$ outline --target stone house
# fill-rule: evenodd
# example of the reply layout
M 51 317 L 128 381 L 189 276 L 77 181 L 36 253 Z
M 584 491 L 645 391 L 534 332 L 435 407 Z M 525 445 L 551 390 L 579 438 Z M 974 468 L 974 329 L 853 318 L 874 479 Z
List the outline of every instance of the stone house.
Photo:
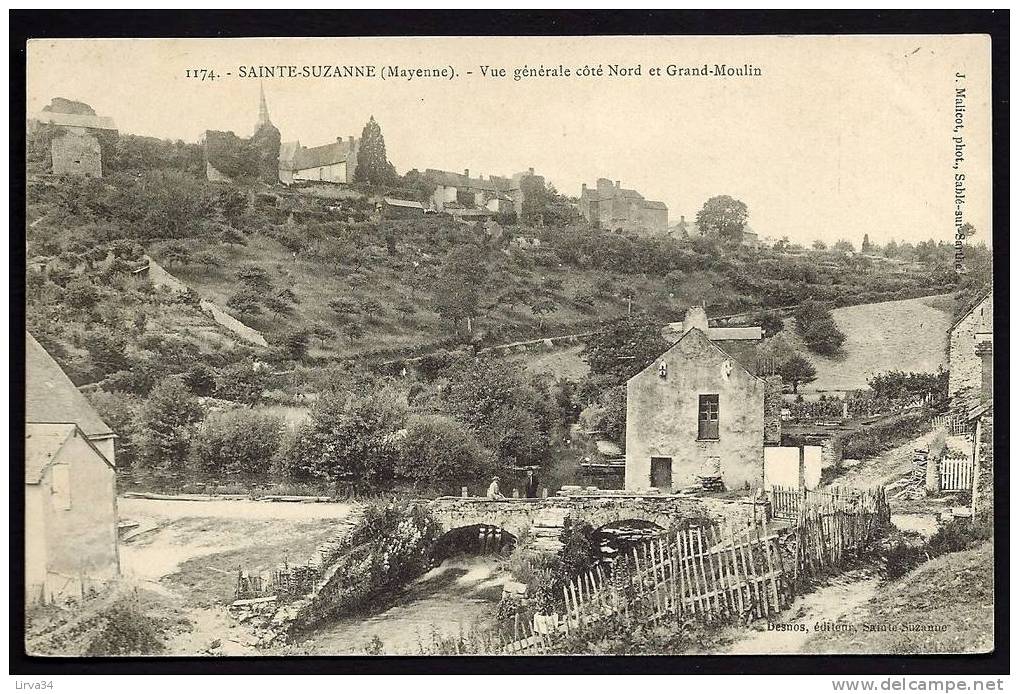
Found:
M 993 379 L 993 303 L 992 292 L 989 292 L 959 319 L 949 330 L 948 343 L 949 383 L 949 396 L 953 398 L 967 394 L 974 396 L 981 392 L 984 385 L 989 393 Z
M 103 177 L 103 149 L 101 138 L 116 135 L 117 129 L 112 118 L 99 116 L 86 104 L 56 97 L 45 109 L 31 118 L 29 125 L 30 137 L 45 130 L 51 131 L 50 152 L 53 173 L 59 175 L 70 175 Z
M 656 488 L 668 493 L 696 482 L 699 476 L 721 476 L 726 488 L 761 487 L 763 483 L 764 446 L 766 441 L 781 435 L 766 423 L 766 400 L 770 384 L 756 376 L 734 356 L 711 340 L 702 328 L 694 326 L 650 365 L 627 381 L 626 449 L 625 488 L 629 490 Z M 773 418 L 778 416 L 775 408 L 768 408 Z
M 532 167 L 525 172 L 520 172 L 508 177 L 490 175 L 487 179 L 483 176 L 472 178 L 468 168 L 462 174 L 434 169 L 426 169 L 424 174 L 435 186 L 429 200 L 430 207 L 438 211 L 446 211 L 478 208 L 486 210 L 494 215 L 515 213 L 519 218 L 522 214 L 525 190 L 528 184 L 544 186 L 544 178 L 535 174 Z
M 31 601 L 78 597 L 115 579 L 119 574 L 114 433 L 51 357 L 31 335 L 26 334 L 25 466 L 26 600 Z
M 664 203 L 645 199 L 641 194 L 634 190 L 621 188 L 620 180 L 614 182 L 604 178 L 598 178 L 595 189 L 589 189 L 586 183 L 582 185 L 582 189 L 579 201 L 579 212 L 594 227 L 613 231 L 617 229 L 627 233 L 655 235 L 664 235 L 668 233 L 668 208 Z
M 424 208 L 421 202 L 385 197 L 381 204 L 381 210 L 383 218 L 392 219 L 400 219 L 420 217 L 424 215 Z

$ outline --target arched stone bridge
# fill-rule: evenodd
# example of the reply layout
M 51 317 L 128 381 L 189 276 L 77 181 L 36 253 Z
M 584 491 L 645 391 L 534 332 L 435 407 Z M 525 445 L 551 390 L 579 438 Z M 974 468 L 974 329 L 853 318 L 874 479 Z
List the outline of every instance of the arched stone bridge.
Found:
M 472 526 L 488 526 L 498 528 L 518 538 L 527 537 L 539 548 L 555 549 L 558 545 L 558 537 L 566 518 L 576 521 L 586 521 L 596 528 L 629 521 L 640 521 L 666 528 L 687 521 L 721 521 L 753 518 L 753 506 L 738 501 L 674 495 L 606 494 L 590 494 L 531 499 L 490 499 L 482 497 L 441 497 L 429 502 L 429 508 L 445 532 Z

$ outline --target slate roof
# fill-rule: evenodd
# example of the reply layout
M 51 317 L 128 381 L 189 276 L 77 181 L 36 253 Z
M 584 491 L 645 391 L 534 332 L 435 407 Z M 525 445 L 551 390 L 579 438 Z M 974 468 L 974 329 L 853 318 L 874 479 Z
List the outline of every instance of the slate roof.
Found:
M 112 467 L 110 463 L 75 424 L 69 423 L 27 423 L 25 431 L 25 484 L 32 484 L 39 483 L 46 468 L 53 463 L 66 443 L 77 435 L 81 434 L 83 438 L 102 460 Z
M 423 205 L 419 202 L 386 197 L 384 199 L 385 203 L 391 206 L 409 208 L 423 209 Z
M 663 202 L 657 201 L 645 200 L 643 206 L 643 207 L 656 209 L 667 210 L 667 206 Z
M 301 147 L 299 143 L 285 143 L 281 145 L 280 154 L 280 165 L 285 169 L 297 171 L 327 166 L 347 161 L 350 154 L 349 142 L 339 141 L 315 147 Z
M 37 113 L 33 118 L 38 121 L 64 127 L 78 127 L 112 131 L 117 129 L 114 120 L 110 117 L 91 115 L 83 115 L 46 111 Z
M 26 333 L 26 359 L 25 422 L 30 423 L 74 423 L 90 438 L 103 438 L 115 435 L 113 431 L 47 352 L 30 334 Z
M 424 174 L 437 184 L 446 187 L 451 187 L 498 192 L 515 189 L 520 187 L 511 180 L 504 177 L 493 177 L 494 179 L 471 178 L 460 173 L 431 169 L 426 169 Z

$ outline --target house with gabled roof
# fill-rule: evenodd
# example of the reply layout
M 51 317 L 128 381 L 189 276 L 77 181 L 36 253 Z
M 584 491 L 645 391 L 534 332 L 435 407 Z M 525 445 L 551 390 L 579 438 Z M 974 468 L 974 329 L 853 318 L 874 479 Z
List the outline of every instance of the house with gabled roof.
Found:
M 79 598 L 113 580 L 119 575 L 117 527 L 116 479 L 113 446 L 115 434 L 52 358 L 30 334 L 26 334 L 25 441 L 25 501 L 26 599 L 31 602 Z
M 953 399 L 962 396 L 979 401 L 981 392 L 986 389 L 989 393 L 993 378 L 993 300 L 992 291 L 988 290 L 975 304 L 950 327 L 948 338 L 949 394 Z
M 305 181 L 319 181 L 343 184 L 353 184 L 358 157 L 360 139 L 349 135 L 346 141 L 337 136 L 335 142 L 313 147 L 305 147 L 298 141 L 281 143 L 279 157 L 279 177 L 281 182 L 288 185 Z
M 746 365 L 710 338 L 702 327 L 692 326 L 653 363 L 627 381 L 626 451 L 625 488 L 633 491 L 653 488 L 669 493 L 698 482 L 700 478 L 720 477 L 727 489 L 760 488 L 763 484 L 764 445 L 777 442 L 781 435 L 767 420 L 765 404 L 771 384 L 754 374 Z
M 664 235 L 668 233 L 668 209 L 664 202 L 649 200 L 635 190 L 622 188 L 620 182 L 599 177 L 594 188 L 588 188 L 587 184 L 583 184 L 579 200 L 580 214 L 594 227 L 612 231 L 619 230 L 625 233 Z

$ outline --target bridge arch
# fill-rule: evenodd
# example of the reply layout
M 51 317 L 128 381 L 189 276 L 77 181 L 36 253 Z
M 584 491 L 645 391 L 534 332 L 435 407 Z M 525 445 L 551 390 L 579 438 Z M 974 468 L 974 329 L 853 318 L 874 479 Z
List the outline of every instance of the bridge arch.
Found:
M 473 524 L 450 528 L 436 539 L 432 549 L 432 553 L 436 560 L 459 554 L 491 554 L 498 553 L 516 546 L 518 539 L 517 535 L 499 526 L 484 524 Z

